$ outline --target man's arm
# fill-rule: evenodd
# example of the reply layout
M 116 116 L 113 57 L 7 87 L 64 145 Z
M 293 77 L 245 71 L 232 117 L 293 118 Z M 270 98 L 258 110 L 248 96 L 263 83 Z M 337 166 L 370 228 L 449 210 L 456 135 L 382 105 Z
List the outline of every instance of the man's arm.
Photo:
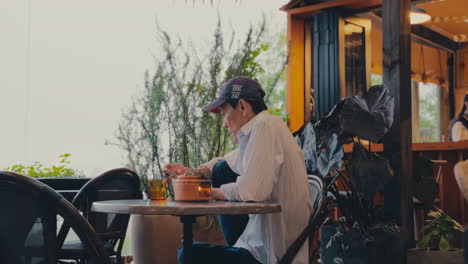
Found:
M 203 178 L 210 179 L 212 178 L 212 173 L 210 169 L 206 167 L 201 167 L 196 170 L 196 171 L 200 173 L 201 174 Z
M 212 188 L 211 195 L 212 198 L 216 200 L 226 200 L 224 201 L 228 200 L 221 191 L 221 189 L 219 188 Z
M 222 185 L 221 190 L 224 196 L 231 201 L 251 201 L 262 202 L 270 199 L 271 193 L 276 182 L 279 176 L 280 168 L 283 161 L 283 154 L 281 150 L 281 144 L 278 144 L 276 131 L 265 124 L 261 124 L 251 132 L 248 144 L 246 147 L 243 162 L 244 169 L 243 173 L 238 177 L 236 182 Z
M 223 157 L 220 157 L 212 159 L 212 160 L 201 165 L 200 166 L 197 170 L 202 174 L 204 178 L 211 179 L 212 177 L 212 171 L 215 164 L 219 162 L 224 160 L 228 163 L 232 170 L 236 170 L 235 166 L 236 166 L 237 161 L 239 153 L 238 149 L 236 149 L 228 153 Z

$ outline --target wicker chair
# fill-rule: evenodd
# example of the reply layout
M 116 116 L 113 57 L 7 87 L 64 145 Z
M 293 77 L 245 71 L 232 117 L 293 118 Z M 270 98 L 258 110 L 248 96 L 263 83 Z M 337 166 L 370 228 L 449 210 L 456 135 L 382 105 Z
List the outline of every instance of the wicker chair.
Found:
M 103 242 L 105 248 L 110 256 L 116 256 L 116 263 L 121 263 L 121 252 L 126 233 L 130 215 L 122 214 L 118 214 L 96 213 L 91 211 L 92 203 L 96 201 L 111 200 L 138 199 L 142 199 L 142 193 L 140 190 L 140 183 L 138 175 L 130 169 L 120 168 L 105 172 L 98 176 L 92 179 L 83 186 L 74 198 L 72 204 L 83 213 L 83 215 L 94 228 L 98 236 Z M 70 230 L 66 221 L 60 229 L 58 237 L 61 250 L 61 258 L 68 259 L 73 259 L 82 262 L 86 262 L 86 252 L 81 242 L 67 239 Z
M 292 244 L 287 250 L 285 254 L 278 263 L 281 264 L 288 264 L 292 263 L 295 257 L 303 245 L 307 238 L 312 239 L 315 231 L 319 229 L 326 219 L 328 214 L 327 207 L 328 201 L 327 194 L 327 190 L 326 186 L 324 182 L 320 177 L 313 175 L 309 175 L 308 180 L 311 191 L 313 207 L 313 210 L 311 215 L 307 226 L 304 230 L 299 236 Z
M 11 172 L 0 171 L 0 210 L 2 214 L 0 218 L 0 262 L 6 264 L 54 264 L 59 263 L 59 249 L 57 235 L 57 216 L 61 216 L 78 236 L 88 257 L 90 263 L 111 263 L 107 253 L 92 227 L 75 207 L 50 187 L 30 177 Z

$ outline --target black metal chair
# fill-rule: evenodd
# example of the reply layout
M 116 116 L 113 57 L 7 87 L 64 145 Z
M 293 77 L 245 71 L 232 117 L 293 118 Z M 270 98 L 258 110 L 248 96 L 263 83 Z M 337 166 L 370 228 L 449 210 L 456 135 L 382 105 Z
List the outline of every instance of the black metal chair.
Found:
M 91 263 L 111 263 L 106 251 L 91 225 L 82 216 L 79 211 L 58 193 L 48 186 L 30 177 L 12 172 L 0 171 L 0 263 L 5 264 L 57 264 L 60 258 L 57 235 L 57 216 L 61 216 L 65 220 L 78 236 Z
M 84 214 L 83 215 L 94 228 L 99 238 L 104 242 L 104 246 L 110 256 L 116 256 L 116 263 L 121 263 L 121 253 L 130 216 L 127 214 L 118 214 L 96 213 L 91 211 L 92 203 L 96 201 L 111 200 L 142 199 L 142 193 L 140 190 L 140 181 L 138 176 L 134 171 L 124 168 L 120 168 L 105 172 L 97 177 L 92 179 L 83 186 L 73 200 L 73 205 Z M 79 262 L 86 259 L 86 253 L 81 242 L 67 239 L 69 227 L 65 221 L 59 232 L 59 245 L 61 248 L 61 257 L 65 259 L 73 259 Z
M 326 185 L 323 180 L 319 177 L 314 175 L 309 175 L 308 180 L 311 191 L 312 198 L 313 210 L 311 215 L 307 226 L 299 236 L 292 244 L 287 250 L 284 256 L 280 259 L 279 264 L 288 264 L 292 263 L 295 257 L 303 245 L 307 238 L 312 239 L 315 231 L 319 229 L 325 221 L 327 217 L 328 213 L 327 206 L 328 202 Z

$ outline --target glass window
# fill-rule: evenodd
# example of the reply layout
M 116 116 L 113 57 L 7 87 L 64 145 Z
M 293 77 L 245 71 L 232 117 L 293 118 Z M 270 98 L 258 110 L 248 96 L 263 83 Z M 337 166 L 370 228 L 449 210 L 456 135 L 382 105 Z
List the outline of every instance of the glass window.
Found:
M 443 141 L 441 130 L 441 112 L 440 108 L 441 96 L 441 87 L 435 84 L 412 81 L 413 125 L 413 142 L 434 142 Z M 375 85 L 379 85 L 383 83 L 383 77 L 379 74 L 371 73 L 371 86 Z
M 441 141 L 440 108 L 440 93 L 441 91 L 440 86 L 430 83 L 417 82 L 417 86 L 419 97 L 419 142 L 436 142 Z
M 356 95 L 363 96 L 366 92 L 366 79 L 365 56 L 365 27 L 346 22 L 345 21 L 344 31 L 345 53 L 345 83 L 346 95 L 347 97 Z

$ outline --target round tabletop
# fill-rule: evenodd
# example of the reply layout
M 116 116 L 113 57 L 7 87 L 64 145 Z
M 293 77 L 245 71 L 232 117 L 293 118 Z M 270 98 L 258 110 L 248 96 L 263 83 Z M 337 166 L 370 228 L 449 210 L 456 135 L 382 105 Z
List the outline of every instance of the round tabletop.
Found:
M 124 214 L 157 215 L 172 215 L 176 216 L 193 215 L 227 215 L 250 214 L 258 214 L 277 213 L 281 212 L 281 208 L 279 204 L 269 203 L 234 202 L 212 200 L 205 202 L 181 202 L 170 200 L 112 200 L 110 201 L 104 201 L 94 202 L 91 211 L 98 212 Z

